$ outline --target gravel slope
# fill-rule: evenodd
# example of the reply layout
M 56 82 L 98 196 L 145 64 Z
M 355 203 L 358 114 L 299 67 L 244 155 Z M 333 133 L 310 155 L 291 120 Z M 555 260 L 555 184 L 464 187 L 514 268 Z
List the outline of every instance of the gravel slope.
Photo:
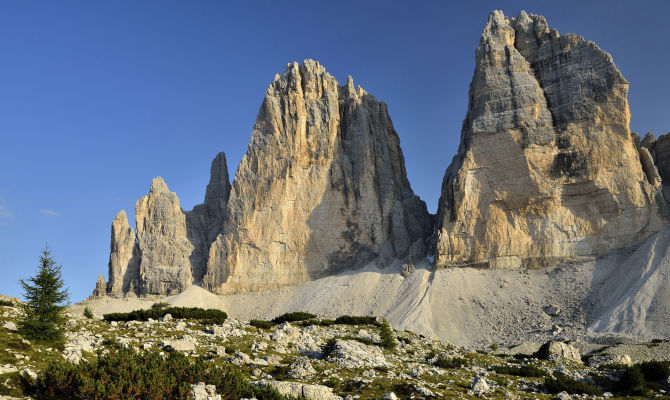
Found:
M 670 228 L 649 238 L 637 248 L 621 249 L 602 258 L 569 262 L 549 269 L 512 271 L 457 268 L 433 271 L 428 262 L 424 262 L 407 278 L 400 276 L 400 262 L 380 271 L 372 263 L 365 268 L 273 291 L 217 296 L 195 286 L 176 296 L 151 300 L 129 299 L 103 299 L 87 300 L 72 307 L 76 313 L 87 304 L 97 314 L 148 307 L 158 300 L 181 306 L 195 306 L 225 309 L 233 318 L 248 320 L 252 318 L 267 319 L 285 312 L 300 310 L 309 311 L 324 317 L 334 317 L 345 314 L 356 315 L 381 315 L 387 318 L 395 328 L 437 337 L 460 346 L 475 347 L 495 343 L 508 345 L 525 341 L 541 342 L 550 338 L 565 340 L 593 340 L 600 336 L 615 336 L 638 340 L 670 337 Z M 561 310 L 556 314 L 550 311 L 551 306 Z

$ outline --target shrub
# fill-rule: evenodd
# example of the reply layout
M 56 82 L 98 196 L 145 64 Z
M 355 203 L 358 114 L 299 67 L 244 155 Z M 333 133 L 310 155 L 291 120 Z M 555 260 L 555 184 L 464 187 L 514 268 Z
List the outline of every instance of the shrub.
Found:
M 18 324 L 20 332 L 26 337 L 37 342 L 51 342 L 63 340 L 63 329 L 66 319 L 65 314 L 66 304 L 69 297 L 68 291 L 64 286 L 64 282 L 61 275 L 61 266 L 57 266 L 48 248 L 46 246 L 39 259 L 40 263 L 36 275 L 25 280 L 20 280 L 26 302 L 23 306 L 24 310 L 24 315 Z
M 286 322 L 303 321 L 316 318 L 316 315 L 310 313 L 304 312 L 289 312 L 291 313 L 286 313 L 279 316 L 271 320 L 276 324 L 280 324 Z
M 331 319 L 322 319 L 318 321 L 318 325 L 323 326 L 331 326 L 335 324 L 335 322 Z
M 171 314 L 173 318 L 182 319 L 191 319 L 203 321 L 207 323 L 216 324 L 224 323 L 228 315 L 222 311 L 214 309 L 205 309 L 194 307 L 170 307 L 159 309 L 145 309 L 135 310 L 128 313 L 110 313 L 103 316 L 104 320 L 109 322 L 114 321 L 120 321 L 124 322 L 133 321 L 147 321 L 150 319 L 159 319 L 167 314 Z
M 642 373 L 647 381 L 653 382 L 657 382 L 662 380 L 666 380 L 670 375 L 670 361 L 650 361 L 648 362 L 644 362 L 639 364 Z
M 498 347 L 497 343 L 492 343 L 490 346 L 491 351 L 495 351 L 494 352 L 498 350 L 499 349 L 499 345 Z
M 437 352 L 433 349 L 432 349 L 426 354 L 425 359 L 428 360 L 429 360 L 433 358 L 437 355 Z
M 655 390 L 659 388 L 658 382 L 668 379 L 670 375 L 670 361 L 651 361 L 649 362 L 639 363 L 627 368 L 622 376 L 615 386 L 617 391 L 634 395 L 646 396 L 651 390 Z
M 616 384 L 615 387 L 617 391 L 633 395 L 638 395 L 645 396 L 647 393 L 647 383 L 639 365 L 635 365 L 627 369 Z
M 466 358 L 454 357 L 450 358 L 439 356 L 434 365 L 440 368 L 449 369 L 461 368 L 461 366 L 468 366 L 470 362 Z
M 229 364 L 219 367 L 200 359 L 192 363 L 181 353 L 173 352 L 164 358 L 156 352 L 137 353 L 129 349 L 122 349 L 105 355 L 99 352 L 97 359 L 87 363 L 75 364 L 60 360 L 51 363 L 36 383 L 24 382 L 26 392 L 34 395 L 39 398 L 58 399 L 66 398 L 81 399 L 138 399 L 149 400 L 172 399 L 189 399 L 192 383 L 203 382 L 215 385 L 218 393 L 225 399 L 253 398 L 277 400 L 286 398 L 271 388 L 262 388 L 251 385 L 238 370 Z
M 85 307 L 83 312 L 83 316 L 89 319 L 93 319 L 94 317 L 93 313 L 92 312 L 88 306 L 86 307 Z
M 276 324 L 270 321 L 253 319 L 249 321 L 250 325 L 258 328 L 265 329 L 270 329 Z
M 13 307 L 15 303 L 9 300 L 0 300 L 0 306 Z
M 545 371 L 537 367 L 531 365 L 517 366 L 510 366 L 504 365 L 502 366 L 497 366 L 493 368 L 496 373 L 516 376 L 523 377 L 542 377 L 548 375 Z
M 170 304 L 166 302 L 159 302 L 152 304 L 151 309 L 159 310 L 164 309 L 170 307 Z
M 594 386 L 586 382 L 579 381 L 564 375 L 558 375 L 554 378 L 549 376 L 545 377 L 545 388 L 551 393 L 559 393 L 564 391 L 570 394 L 602 395 L 602 392 Z
M 371 316 L 353 316 L 345 315 L 339 317 L 335 319 L 334 324 L 351 325 L 365 325 L 380 326 L 380 324 L 375 317 Z
M 395 340 L 395 336 L 391 328 L 389 323 L 385 320 L 381 323 L 380 332 L 380 346 L 385 349 L 390 350 L 394 350 L 397 345 L 397 341 Z

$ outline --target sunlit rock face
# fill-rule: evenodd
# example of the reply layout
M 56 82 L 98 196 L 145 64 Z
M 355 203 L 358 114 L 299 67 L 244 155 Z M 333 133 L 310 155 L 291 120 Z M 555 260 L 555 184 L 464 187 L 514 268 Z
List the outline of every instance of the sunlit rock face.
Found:
M 211 246 L 204 286 L 214 292 L 267 289 L 312 279 L 349 268 L 357 268 L 377 258 L 382 266 L 397 258 L 408 258 L 412 244 L 414 257 L 423 257 L 425 253 L 424 240 L 432 231 L 432 222 L 425 205 L 413 192 L 407 179 L 402 151 L 385 104 L 354 85 L 351 77 L 343 87 L 317 62 L 307 59 L 301 66 L 294 62 L 270 84 L 256 121 L 247 152 L 239 166 L 233 183 L 222 232 Z
M 190 211 L 182 210 L 177 195 L 170 191 L 162 178 L 158 177 L 153 180 L 148 194 L 137 201 L 135 216 L 137 234 L 129 225 L 125 211 L 119 212 L 112 224 L 112 231 L 109 266 L 109 280 L 106 291 L 107 295 L 118 296 L 130 294 L 144 296 L 177 294 L 193 283 L 201 283 L 206 272 L 209 247 L 220 231 L 230 191 L 230 186 L 225 155 L 220 152 L 213 161 L 204 204 L 197 205 Z
M 437 266 L 478 265 L 496 268 L 541 267 L 566 259 L 594 255 L 635 242 L 658 230 L 664 222 L 658 209 L 663 201 L 657 183 L 648 179 L 629 130 L 630 115 L 627 100 L 628 84 L 612 61 L 612 57 L 593 43 L 573 34 L 561 35 L 549 27 L 543 17 L 522 12 L 515 18 L 507 18 L 498 10 L 490 14 L 476 53 L 476 66 L 469 93 L 469 106 L 463 125 L 459 150 L 445 174 L 437 217 L 436 262 Z

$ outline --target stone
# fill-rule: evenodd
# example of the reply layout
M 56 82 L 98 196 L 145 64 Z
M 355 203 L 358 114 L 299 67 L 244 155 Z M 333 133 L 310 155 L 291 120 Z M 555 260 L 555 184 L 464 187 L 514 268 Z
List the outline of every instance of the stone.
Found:
M 571 398 L 570 394 L 564 391 L 563 391 L 559 393 L 558 392 L 557 396 L 559 400 L 567 400 L 571 399 Z
M 333 394 L 332 389 L 326 386 L 320 385 L 311 385 L 298 382 L 288 382 L 282 381 L 269 380 L 265 381 L 260 381 L 253 383 L 262 387 L 269 386 L 273 387 L 283 395 L 288 396 L 292 396 L 298 398 L 303 398 L 306 400 L 343 400 L 340 396 Z
M 195 400 L 221 400 L 221 395 L 217 394 L 215 385 L 207 385 L 203 382 L 199 382 L 190 386 L 192 390 L 190 399 Z
M 21 375 L 25 377 L 34 382 L 37 381 L 38 377 L 38 374 L 34 371 L 28 368 L 21 370 L 20 375 Z
M 98 277 L 95 288 L 91 296 L 93 298 L 98 298 L 103 297 L 106 295 L 107 289 L 107 284 L 105 281 L 104 275 L 100 274 Z
M 372 346 L 364 344 L 354 340 L 350 340 L 336 339 L 332 350 L 328 356 L 328 360 L 335 362 L 341 366 L 347 368 L 362 368 L 389 367 L 390 365 L 386 359 L 381 349 L 377 346 Z
M 394 392 L 389 392 L 384 395 L 383 399 L 388 400 L 398 400 L 398 398 Z
M 628 84 L 615 65 L 611 56 L 596 45 L 575 34 L 560 35 L 549 27 L 543 17 L 522 12 L 515 18 L 508 18 L 499 10 L 490 14 L 476 51 L 476 67 L 470 88 L 468 109 L 463 125 L 459 150 L 445 174 L 438 209 L 435 250 L 435 266 L 477 266 L 514 269 L 550 266 L 567 259 L 596 256 L 609 250 L 636 242 L 659 230 L 667 222 L 659 209 L 663 206 L 661 191 L 646 178 L 641 159 L 629 130 L 630 114 L 627 100 Z
M 416 268 L 414 264 L 410 263 L 406 263 L 401 266 L 401 276 L 406 277 L 416 270 Z
M 169 322 L 173 320 L 172 314 L 168 313 L 161 317 L 159 317 L 159 321 L 162 322 Z
M 596 369 L 602 366 L 622 365 L 627 366 L 632 366 L 633 364 L 632 360 L 630 356 L 626 354 L 598 354 L 591 356 L 588 360 L 588 366 Z
M 552 306 L 548 306 L 544 308 L 545 313 L 550 316 L 554 316 L 554 317 L 559 315 L 561 310 L 560 311 L 560 307 L 553 305 Z
M 478 375 L 474 377 L 473 383 L 471 387 L 471 390 L 475 396 L 480 397 L 487 393 L 491 391 L 491 388 L 484 376 Z
M 308 358 L 298 357 L 293 361 L 287 374 L 288 377 L 292 379 L 301 379 L 310 377 L 316 373 L 316 372 Z
M 381 255 L 383 249 L 394 258 L 406 258 L 413 241 L 425 239 L 432 231 L 432 221 L 424 203 L 413 192 L 408 182 L 399 139 L 388 114 L 387 105 L 353 84 L 351 77 L 343 87 L 317 61 L 305 60 L 303 64 L 291 63 L 283 74 L 277 75 L 268 88 L 254 127 L 248 149 L 237 170 L 230 194 L 222 232 L 211 246 L 204 287 L 215 293 L 270 289 L 316 278 L 365 265 Z
M 167 351 L 175 351 L 187 353 L 194 353 L 196 350 L 196 340 L 190 336 L 186 335 L 181 339 L 173 339 L 175 340 L 167 339 L 162 341 L 161 347 Z
M 3 328 L 10 331 L 14 332 L 18 331 L 18 329 L 15 323 L 11 321 L 6 321 L 8 322 L 3 323 Z
M 566 359 L 581 364 L 582 362 L 580 353 L 578 349 L 570 344 L 562 342 L 552 341 L 548 341 L 540 347 L 540 348 L 535 354 L 536 357 L 542 359 L 559 360 Z

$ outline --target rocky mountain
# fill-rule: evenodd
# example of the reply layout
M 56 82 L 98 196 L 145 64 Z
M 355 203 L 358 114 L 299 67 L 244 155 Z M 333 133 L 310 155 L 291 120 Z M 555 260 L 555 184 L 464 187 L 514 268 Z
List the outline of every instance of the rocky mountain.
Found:
M 425 205 L 413 192 L 407 179 L 402 151 L 385 104 L 354 85 L 351 76 L 343 87 L 317 62 L 307 60 L 301 65 L 292 62 L 283 74 L 277 75 L 268 89 L 255 125 L 248 150 L 237 170 L 222 231 L 211 247 L 204 287 L 215 292 L 265 289 L 316 278 L 348 268 L 357 268 L 377 258 L 383 267 L 396 258 L 422 259 L 425 254 L 424 240 L 432 231 L 432 222 Z
M 231 185 L 223 152 L 214 159 L 204 203 L 184 212 L 177 197 L 159 177 L 153 180 L 149 194 L 137 201 L 135 234 L 122 210 L 113 222 L 108 284 L 99 279 L 94 295 L 135 293 L 141 296 L 175 294 L 195 283 L 215 293 L 267 290 L 365 266 L 375 260 L 381 268 L 402 259 L 402 276 L 408 276 L 433 247 L 436 266 L 479 266 L 511 269 L 553 266 L 562 261 L 601 255 L 610 250 L 640 242 L 667 224 L 667 204 L 663 196 L 670 197 L 670 136 L 640 138 L 629 131 L 628 84 L 607 52 L 576 34 L 560 35 L 540 16 L 521 13 L 513 19 L 496 10 L 490 14 L 476 51 L 476 63 L 459 149 L 444 177 L 436 221 L 412 190 L 406 174 L 402 150 L 386 106 L 348 79 L 343 87 L 317 62 L 292 63 L 269 85 L 251 135 L 249 146 Z
M 468 112 L 463 123 L 460 147 L 444 177 L 438 212 L 435 262 L 438 266 L 479 265 L 496 268 L 542 267 L 568 259 L 595 255 L 639 241 L 662 227 L 665 221 L 661 213 L 664 204 L 660 189 L 660 180 L 646 151 L 636 149 L 629 130 L 630 114 L 627 101 L 628 84 L 615 65 L 611 56 L 593 43 L 573 34 L 562 35 L 550 28 L 543 17 L 522 12 L 515 18 L 508 18 L 499 10 L 490 14 L 476 53 L 476 67 L 470 88 Z
M 148 194 L 137 201 L 135 216 L 137 233 L 130 227 L 125 211 L 120 211 L 112 223 L 112 227 L 109 269 L 109 281 L 106 288 L 107 295 L 120 296 L 126 294 L 149 295 L 175 294 L 181 292 L 193 283 L 201 282 L 207 267 L 207 256 L 210 244 L 219 232 L 230 189 L 225 153 L 219 153 L 213 161 L 204 203 L 186 212 L 182 210 L 177 195 L 169 190 L 162 178 L 158 177 L 153 180 Z M 99 297 L 104 282 L 99 279 L 94 295 Z
M 181 209 L 177 195 L 169 191 L 161 177 L 154 179 L 149 194 L 138 201 L 136 208 L 136 236 L 122 210 L 113 222 L 107 294 L 135 293 L 141 296 L 178 293 L 195 282 L 214 292 L 266 289 L 308 280 L 350 268 L 358 268 L 376 259 L 379 265 L 386 266 L 396 259 L 405 259 L 411 263 L 425 258 L 427 237 L 432 233 L 433 223 L 424 203 L 413 192 L 407 178 L 402 151 L 385 104 L 354 85 L 351 77 L 343 87 L 317 62 L 308 59 L 301 65 L 292 62 L 283 74 L 277 75 L 267 91 L 253 131 L 248 150 L 238 169 L 231 188 L 224 153 L 214 159 L 204 203 L 187 212 Z

